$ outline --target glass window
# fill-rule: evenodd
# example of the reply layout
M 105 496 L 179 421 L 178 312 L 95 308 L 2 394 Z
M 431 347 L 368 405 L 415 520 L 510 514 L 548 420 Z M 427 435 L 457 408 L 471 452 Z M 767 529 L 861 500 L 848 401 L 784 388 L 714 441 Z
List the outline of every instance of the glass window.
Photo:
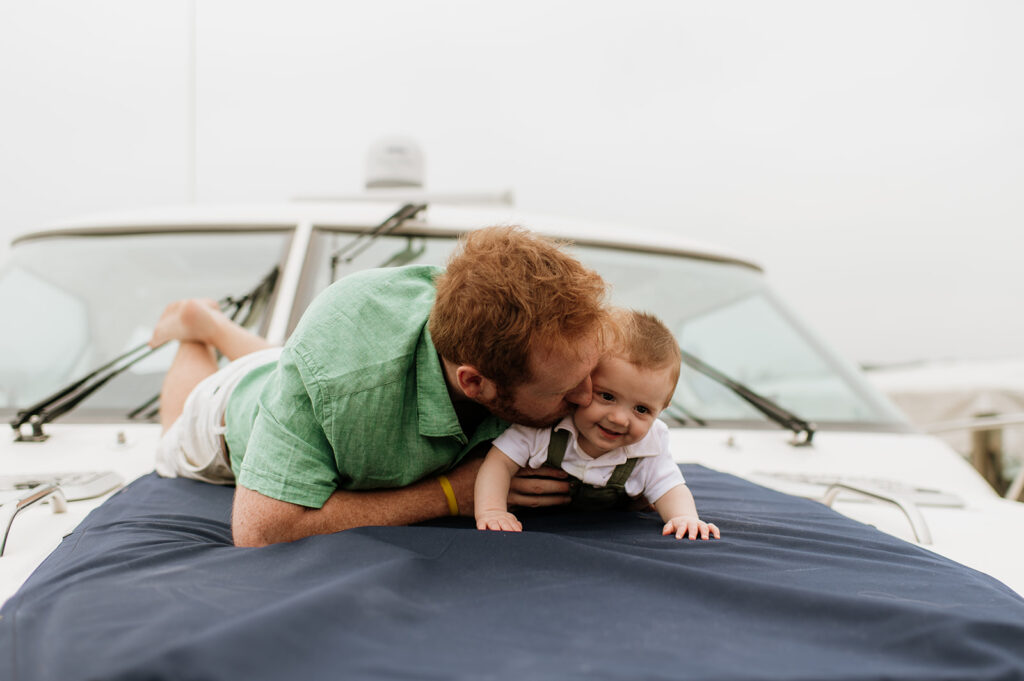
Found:
M 580 259 L 597 270 L 611 285 L 615 304 L 655 313 L 674 332 L 682 348 L 721 372 L 802 417 L 819 425 L 860 423 L 887 424 L 901 430 L 906 426 L 903 417 L 851 366 L 831 352 L 804 327 L 767 288 L 762 274 L 742 265 L 639 252 L 581 247 L 577 249 Z M 765 417 L 727 388 L 684 365 L 674 399 L 675 414 L 694 416 L 706 421 L 763 421 Z
M 284 257 L 291 231 L 273 232 L 171 233 L 47 238 L 17 243 L 0 274 L 0 304 L 5 312 L 4 332 L 0 336 L 0 410 L 11 411 L 31 405 L 148 339 L 155 321 L 168 302 L 187 297 L 221 298 L 246 294 Z M 174 355 L 172 343 L 112 381 L 72 413 L 78 418 L 110 413 L 120 416 L 157 394 L 162 377 Z

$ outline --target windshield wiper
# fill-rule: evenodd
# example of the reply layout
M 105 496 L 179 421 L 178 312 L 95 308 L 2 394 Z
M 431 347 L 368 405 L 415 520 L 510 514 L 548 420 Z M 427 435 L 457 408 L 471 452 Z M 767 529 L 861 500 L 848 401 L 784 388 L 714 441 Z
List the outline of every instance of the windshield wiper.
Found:
M 674 400 L 662 411 L 662 416 L 670 418 L 679 424 L 685 426 L 691 420 L 699 426 L 703 427 L 707 425 L 705 421 L 685 408 L 681 403 Z
M 409 203 L 404 205 L 380 224 L 375 227 L 360 233 L 333 253 L 330 258 L 330 280 L 332 284 L 336 279 L 336 272 L 338 264 L 342 262 L 349 264 L 376 241 L 380 237 L 391 233 L 405 222 L 416 217 L 423 210 L 428 206 L 424 203 L 420 204 Z
M 231 320 L 246 328 L 259 318 L 268 305 L 277 282 L 280 271 L 278 266 L 274 266 L 270 272 L 250 291 L 239 298 L 228 296 L 219 301 L 223 312 L 228 315 Z M 246 313 L 242 315 L 243 309 Z
M 151 348 L 144 342 L 110 361 L 88 374 L 24 410 L 20 410 L 9 424 L 16 433 L 15 441 L 44 441 L 48 436 L 42 431 L 42 426 L 69 412 L 115 377 L 162 347 Z M 248 311 L 243 321 L 248 321 L 269 296 L 277 279 L 279 270 L 276 266 L 251 292 L 239 298 L 227 297 L 220 301 L 221 309 L 233 319 L 239 315 L 242 309 L 248 307 Z M 26 424 L 30 425 L 31 433 L 25 434 L 21 428 Z M 133 414 L 149 406 L 157 400 L 149 401 Z
M 218 301 L 222 312 L 232 320 L 245 328 L 249 328 L 255 320 L 259 319 L 261 315 L 268 305 L 279 275 L 279 267 L 275 266 L 260 282 L 253 290 L 239 298 L 228 296 Z M 141 414 L 143 419 L 152 419 L 159 413 L 159 403 L 160 394 L 158 393 L 128 413 L 127 418 L 131 420 L 137 420 Z
M 71 384 L 24 410 L 20 410 L 10 424 L 17 434 L 15 441 L 42 441 L 49 437 L 42 432 L 43 425 L 65 414 L 125 369 L 151 354 L 156 349 L 150 349 L 146 343 L 142 343 Z M 31 426 L 32 434 L 26 435 L 21 429 L 26 423 Z
M 405 246 L 400 250 L 394 253 L 386 260 L 376 267 L 378 268 L 393 267 L 399 267 L 414 261 L 426 252 L 426 240 L 420 237 L 419 242 L 414 248 L 416 238 L 408 235 Z
M 793 431 L 796 437 L 792 444 L 796 446 L 810 446 L 817 426 L 797 416 L 770 399 L 759 394 L 748 387 L 724 374 L 690 353 L 682 350 L 682 361 L 695 370 L 728 388 L 769 418 L 785 428 Z

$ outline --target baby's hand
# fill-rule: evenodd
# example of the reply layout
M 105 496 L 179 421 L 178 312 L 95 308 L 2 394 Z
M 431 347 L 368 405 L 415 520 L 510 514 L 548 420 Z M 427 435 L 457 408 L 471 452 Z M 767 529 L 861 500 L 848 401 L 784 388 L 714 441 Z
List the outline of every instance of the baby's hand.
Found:
M 476 515 L 477 527 L 480 530 L 488 530 L 518 532 L 522 532 L 522 525 L 513 514 L 506 511 L 485 511 Z
M 720 538 L 720 530 L 713 524 L 704 522 L 696 516 L 677 516 L 670 519 L 665 525 L 663 529 L 663 535 L 675 534 L 676 539 L 681 539 L 689 534 L 691 540 L 698 538 L 698 532 L 701 539 L 708 540 L 712 534 L 715 538 Z

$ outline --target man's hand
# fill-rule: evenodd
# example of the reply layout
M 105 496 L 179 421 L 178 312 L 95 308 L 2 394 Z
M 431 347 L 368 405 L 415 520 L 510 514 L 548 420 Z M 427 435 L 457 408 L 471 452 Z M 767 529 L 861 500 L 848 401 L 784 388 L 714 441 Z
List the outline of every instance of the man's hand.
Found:
M 564 505 L 570 502 L 568 474 L 560 469 L 544 466 L 538 469 L 521 468 L 517 474 L 512 478 L 508 499 L 509 506 L 517 506 L 533 508 Z
M 508 505 L 535 508 L 562 505 L 570 502 L 568 476 L 563 470 L 545 466 L 539 469 L 523 468 L 512 478 L 508 498 Z M 483 462 L 483 458 L 475 457 L 466 461 L 447 474 L 457 501 L 461 516 L 474 516 L 474 486 L 477 473 Z

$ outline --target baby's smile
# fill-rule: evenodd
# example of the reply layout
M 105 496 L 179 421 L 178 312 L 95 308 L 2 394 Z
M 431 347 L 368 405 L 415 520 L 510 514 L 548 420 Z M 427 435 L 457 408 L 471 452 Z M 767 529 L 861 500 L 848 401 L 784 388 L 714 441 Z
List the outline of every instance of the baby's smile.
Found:
M 609 429 L 599 424 L 595 424 L 599 429 L 605 436 L 613 439 L 622 436 L 625 432 L 617 432 Z

